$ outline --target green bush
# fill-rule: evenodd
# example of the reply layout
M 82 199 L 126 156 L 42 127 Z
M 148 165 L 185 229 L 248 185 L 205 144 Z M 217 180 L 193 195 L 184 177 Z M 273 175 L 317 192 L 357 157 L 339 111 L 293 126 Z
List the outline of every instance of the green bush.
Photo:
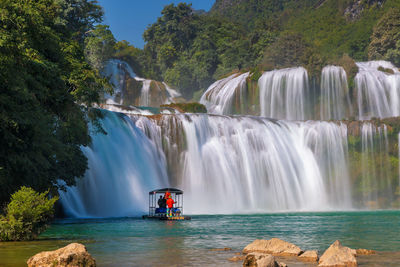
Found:
M 54 217 L 54 203 L 59 199 L 56 197 L 49 199 L 47 195 L 49 191 L 39 193 L 28 187 L 23 186 L 20 190 L 14 193 L 11 197 L 11 201 L 5 209 L 5 216 L 1 215 L 0 218 L 0 241 L 8 241 L 31 240 L 35 238 L 46 229 L 48 222 Z
M 182 113 L 207 113 L 207 111 L 206 107 L 202 104 L 196 102 L 193 102 L 189 103 L 176 103 L 161 105 L 160 107 L 172 108 L 177 110 Z

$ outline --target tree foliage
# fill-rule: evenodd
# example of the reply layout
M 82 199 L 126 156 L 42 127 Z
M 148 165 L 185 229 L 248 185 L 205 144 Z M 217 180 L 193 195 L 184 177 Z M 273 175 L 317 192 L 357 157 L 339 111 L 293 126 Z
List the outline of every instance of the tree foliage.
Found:
M 66 0 L 62 1 L 48 0 L 27 0 L 21 1 L 5 0 L 0 2 L 0 145 L 0 203 L 4 203 L 13 192 L 23 184 L 41 192 L 49 188 L 55 191 L 59 186 L 58 180 L 62 180 L 68 185 L 73 185 L 76 177 L 82 177 L 87 167 L 87 159 L 80 150 L 80 146 L 87 146 L 90 142 L 88 123 L 91 118 L 97 119 L 96 112 L 89 112 L 92 104 L 98 102 L 104 89 L 110 88 L 106 80 L 86 62 L 83 47 L 84 31 L 93 28 L 92 23 L 101 19 L 102 11 L 95 5 L 96 1 L 82 0 Z M 72 10 L 65 10 L 65 6 L 72 7 Z M 89 10 L 85 13 L 82 6 Z
M 32 189 L 24 186 L 12 195 L 10 203 L 7 205 L 5 216 L 0 215 L 0 241 L 7 241 L 31 240 L 36 238 L 42 231 L 46 229 L 48 222 L 54 217 L 54 205 L 58 198 L 59 197 L 49 198 L 47 196 L 49 191 L 42 193 L 37 193 Z
M 100 71 L 103 69 L 105 62 L 113 56 L 116 43 L 115 39 L 112 33 L 107 25 L 97 25 L 94 29 L 90 31 L 85 39 L 85 54 L 86 58 L 92 67 Z

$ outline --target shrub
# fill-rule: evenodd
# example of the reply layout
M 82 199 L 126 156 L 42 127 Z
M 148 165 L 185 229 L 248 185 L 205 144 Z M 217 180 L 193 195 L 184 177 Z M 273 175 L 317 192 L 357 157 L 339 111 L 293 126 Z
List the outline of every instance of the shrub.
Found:
M 177 110 L 182 113 L 207 113 L 207 111 L 206 107 L 202 104 L 196 102 L 193 102 L 189 103 L 175 103 L 162 105 L 159 107 L 173 108 Z
M 58 196 L 50 199 L 47 196 L 48 192 L 39 193 L 28 187 L 23 186 L 20 190 L 14 193 L 11 197 L 11 201 L 5 209 L 5 216 L 1 215 L 0 218 L 0 240 L 4 241 L 8 241 L 31 240 L 35 238 L 46 229 L 48 222 L 54 217 L 54 203 L 58 200 Z

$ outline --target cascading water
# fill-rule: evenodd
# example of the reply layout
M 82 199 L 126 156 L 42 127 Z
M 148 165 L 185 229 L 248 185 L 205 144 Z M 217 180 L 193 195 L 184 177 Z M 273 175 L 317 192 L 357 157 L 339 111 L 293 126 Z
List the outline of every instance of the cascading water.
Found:
M 390 163 L 388 148 L 387 129 L 385 126 L 381 127 L 376 127 L 369 123 L 364 123 L 361 128 L 362 140 L 361 168 L 362 172 L 362 181 L 361 186 L 363 194 L 362 197 L 363 203 L 372 208 L 377 208 L 377 200 L 384 199 L 391 202 L 392 190 L 393 192 L 392 182 L 389 175 Z M 376 162 L 376 164 L 371 164 L 371 162 Z
M 321 79 L 321 83 L 320 87 L 321 89 L 320 102 L 320 120 L 328 120 L 332 119 L 339 120 L 345 118 L 347 118 L 352 115 L 352 110 L 349 95 L 348 83 L 346 73 L 342 67 L 332 66 L 327 66 L 322 69 Z
M 77 186 L 68 188 L 67 192 L 60 192 L 60 198 L 65 211 L 69 216 L 78 217 L 102 217 L 131 216 L 140 214 L 146 211 L 149 191 L 162 186 L 168 183 L 164 155 L 150 139 L 126 116 L 112 112 L 107 112 L 102 124 L 108 135 L 96 134 L 92 136 L 92 145 L 82 149 L 88 159 L 89 168 L 83 178 L 77 181 Z M 152 124 L 153 135 L 157 133 L 156 125 Z
M 387 129 L 383 126 L 377 127 L 370 123 L 360 123 L 360 150 L 352 154 L 353 159 L 361 158 L 361 164 L 349 166 L 348 125 L 338 123 L 313 121 L 301 122 L 279 121 L 258 117 L 182 114 L 149 117 L 134 115 L 127 116 L 108 112 L 103 124 L 108 136 L 94 135 L 92 148 L 83 148 L 89 159 L 89 169 L 84 179 L 78 181 L 78 185 L 61 194 L 62 202 L 68 214 L 75 216 L 125 216 L 145 211 L 147 204 L 147 192 L 158 187 L 172 186 L 182 188 L 185 192 L 185 211 L 189 213 L 229 213 L 326 210 L 371 207 L 387 207 L 391 205 L 389 195 L 394 195 L 392 188 L 397 186 L 397 173 L 394 181 L 387 172 L 390 162 L 388 151 Z M 356 172 L 360 177 L 350 176 L 349 172 Z M 389 203 L 380 203 L 384 196 Z M 356 194 L 362 188 L 362 196 Z
M 163 83 L 164 85 L 169 95 L 169 96 L 166 102 L 168 104 L 173 102 L 174 98 L 182 97 L 181 96 L 181 94 L 164 82 Z
M 260 102 L 261 116 L 278 119 L 297 120 L 303 120 L 311 117 L 308 111 L 307 100 L 309 96 L 309 90 L 307 70 L 302 67 L 298 67 L 296 68 L 291 68 L 269 71 L 264 73 L 261 77 L 258 82 L 260 93 Z
M 294 123 L 247 117 L 236 118 L 208 116 L 181 116 L 187 144 L 182 165 L 182 185 L 188 196 L 188 210 L 198 213 L 221 213 L 296 210 L 325 210 L 335 208 L 351 208 L 350 189 L 346 172 L 346 129 L 333 123 Z
M 358 115 L 360 119 L 368 119 L 372 117 L 381 117 L 379 118 L 398 116 L 400 115 L 400 105 L 399 101 L 400 97 L 400 73 L 390 62 L 384 61 L 371 61 L 367 62 L 358 62 L 359 71 L 355 78 L 356 89 L 357 91 Z
M 141 80 L 143 83 L 142 90 L 141 88 L 141 93 L 139 101 L 139 105 L 142 106 L 149 106 L 150 104 L 150 90 L 151 80 L 141 79 Z
M 136 75 L 130 66 L 126 62 L 116 59 L 111 59 L 106 63 L 104 70 L 104 75 L 110 78 L 110 81 L 114 88 L 114 92 L 113 95 L 106 94 L 105 96 L 108 104 L 122 104 L 123 96 L 123 90 L 125 78 L 125 75 L 130 75 L 128 76 L 135 79 Z
M 239 74 L 234 74 L 226 78 L 219 80 L 211 85 L 202 96 L 200 102 L 206 106 L 209 113 L 218 114 L 231 114 L 235 98 L 238 98 L 238 103 L 243 99 L 242 95 L 246 87 L 246 79 L 249 75 L 249 72 L 238 75 Z

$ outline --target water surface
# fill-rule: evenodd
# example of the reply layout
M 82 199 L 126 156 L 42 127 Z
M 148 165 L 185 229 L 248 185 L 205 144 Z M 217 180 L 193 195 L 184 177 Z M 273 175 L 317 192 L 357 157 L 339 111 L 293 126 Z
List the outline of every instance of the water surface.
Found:
M 241 251 L 247 244 L 258 238 L 267 239 L 277 237 L 296 244 L 304 250 L 316 249 L 322 252 L 338 238 L 344 245 L 354 248 L 374 249 L 383 252 L 373 258 L 382 263 L 382 259 L 389 259 L 384 264 L 374 266 L 400 266 L 400 255 L 392 252 L 400 251 L 400 211 L 363 212 L 296 213 L 240 215 L 213 215 L 193 216 L 192 221 L 172 222 L 145 220 L 135 218 L 60 220 L 55 222 L 48 230 L 41 235 L 39 241 L 29 242 L 7 242 L 0 243 L 0 266 L 24 266 L 27 259 L 39 251 L 57 249 L 71 242 L 79 242 L 85 244 L 88 250 L 95 258 L 99 266 L 163 266 L 176 265 L 180 266 L 197 265 L 206 266 L 217 265 L 222 266 L 229 265 L 240 266 L 242 262 L 232 263 L 226 260 L 233 256 L 235 252 Z M 232 251 L 215 252 L 211 249 L 229 247 Z M 369 266 L 373 264 L 361 256 L 360 261 L 367 263 L 360 266 Z

